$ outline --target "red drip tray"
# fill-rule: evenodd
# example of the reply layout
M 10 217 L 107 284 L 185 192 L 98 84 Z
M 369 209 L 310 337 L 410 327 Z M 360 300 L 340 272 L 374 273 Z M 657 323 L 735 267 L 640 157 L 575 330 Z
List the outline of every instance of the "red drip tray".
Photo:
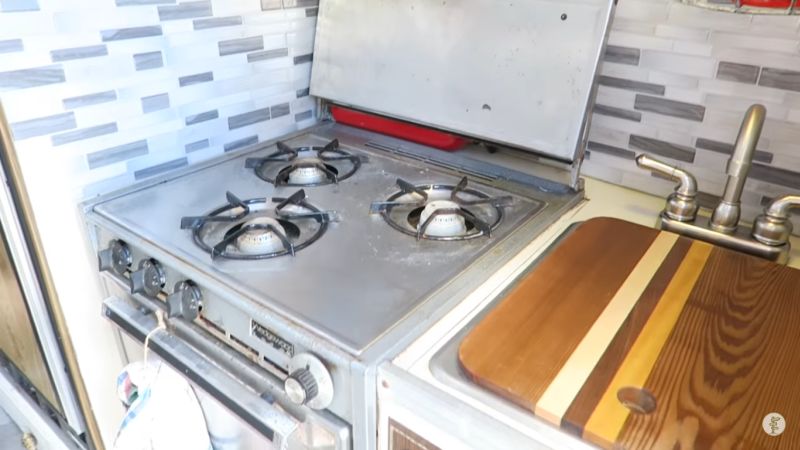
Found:
M 337 106 L 331 106 L 330 111 L 337 122 L 418 143 L 446 151 L 453 151 L 461 149 L 468 143 L 467 139 L 453 134 L 427 128 L 396 120 L 373 115 Z

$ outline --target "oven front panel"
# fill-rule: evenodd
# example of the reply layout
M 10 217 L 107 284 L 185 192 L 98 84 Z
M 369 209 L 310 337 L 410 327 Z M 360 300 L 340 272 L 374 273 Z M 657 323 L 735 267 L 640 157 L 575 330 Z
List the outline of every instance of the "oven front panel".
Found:
M 284 379 L 290 374 L 291 360 L 298 355 L 309 353 L 317 355 L 325 365 L 330 375 L 333 387 L 333 397 L 326 409 L 350 422 L 352 416 L 351 400 L 352 378 L 350 361 L 341 353 L 320 343 L 319 337 L 307 333 L 270 311 L 252 304 L 231 298 L 230 290 L 218 289 L 204 282 L 200 275 L 179 270 L 170 265 L 160 264 L 164 281 L 162 290 L 156 295 L 137 294 L 137 298 L 155 301 L 165 307 L 167 297 L 174 292 L 179 283 L 189 281 L 195 284 L 201 296 L 201 308 L 191 324 L 222 344 L 234 349 L 253 364 L 269 372 L 278 379 Z M 103 228 L 96 227 L 97 247 L 102 250 L 110 247 L 112 242 L 122 242 L 129 251 L 131 264 L 124 272 L 118 273 L 111 269 L 101 274 L 106 286 L 118 286 L 113 295 L 131 295 L 131 277 L 143 261 L 149 260 L 162 261 L 161 255 L 151 249 L 146 243 L 129 236 L 124 237 Z
M 150 332 L 149 348 L 165 362 L 187 377 L 192 384 L 214 399 L 271 442 L 277 448 L 294 448 L 295 444 L 307 448 L 324 448 L 351 449 L 350 428 L 347 423 L 327 411 L 316 411 L 304 406 L 294 405 L 283 391 L 282 380 L 196 326 L 187 322 L 170 319 L 165 329 L 152 332 L 157 326 L 157 319 L 153 311 L 161 308 L 156 300 L 150 300 L 129 293 L 126 286 L 119 278 L 103 275 L 102 279 L 110 296 L 103 302 L 103 313 L 113 323 L 133 339 L 142 343 Z

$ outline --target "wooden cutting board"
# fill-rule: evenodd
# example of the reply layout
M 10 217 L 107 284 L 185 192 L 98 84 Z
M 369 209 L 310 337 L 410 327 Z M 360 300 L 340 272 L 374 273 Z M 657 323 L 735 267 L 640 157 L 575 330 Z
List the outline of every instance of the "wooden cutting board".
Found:
M 476 382 L 559 427 L 601 447 L 632 449 L 800 449 L 800 271 L 673 234 L 614 219 L 598 218 L 581 224 L 541 261 L 535 269 L 518 280 L 505 297 L 462 341 L 458 355 L 463 369 Z M 771 413 L 780 413 L 786 422 L 772 421 L 778 427 L 785 425 L 783 433 L 774 437 L 763 430 L 762 421 Z

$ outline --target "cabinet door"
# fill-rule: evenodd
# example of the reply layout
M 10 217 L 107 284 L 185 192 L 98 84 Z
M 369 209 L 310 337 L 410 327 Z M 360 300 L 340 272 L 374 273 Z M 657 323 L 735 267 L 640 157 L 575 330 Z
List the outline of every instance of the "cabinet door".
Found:
M 5 233 L 0 226 L 2 236 L 0 246 L 0 352 L 14 367 L 22 376 L 26 382 L 31 384 L 54 408 L 63 413 L 49 370 L 41 349 L 39 337 L 34 326 L 20 282 L 14 262 L 10 257 Z

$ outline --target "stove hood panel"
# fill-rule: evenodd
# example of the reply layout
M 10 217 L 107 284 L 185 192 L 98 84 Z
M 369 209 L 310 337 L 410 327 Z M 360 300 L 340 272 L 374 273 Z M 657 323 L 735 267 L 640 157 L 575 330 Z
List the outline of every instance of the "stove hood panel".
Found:
M 341 104 L 481 139 L 526 149 L 561 160 L 572 161 L 581 155 L 588 112 L 594 100 L 593 83 L 601 56 L 613 6 L 613 0 L 532 0 L 499 2 L 495 0 L 406 0 L 402 1 L 348 0 L 327 0 L 320 3 L 310 94 Z

